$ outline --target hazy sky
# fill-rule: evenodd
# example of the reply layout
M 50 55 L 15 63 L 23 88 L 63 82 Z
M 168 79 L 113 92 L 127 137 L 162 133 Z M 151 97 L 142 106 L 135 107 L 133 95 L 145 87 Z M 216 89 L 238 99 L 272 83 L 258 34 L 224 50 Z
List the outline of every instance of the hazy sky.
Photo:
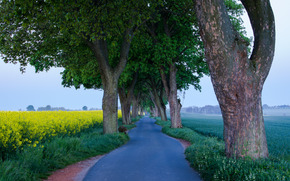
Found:
M 21 74 L 19 70 L 19 65 L 5 64 L 1 59 L 0 64 L 0 83 L 1 87 L 0 92 L 0 110 L 26 110 L 27 105 L 32 105 L 36 108 L 43 106 L 50 105 L 53 107 L 63 107 L 73 109 L 80 109 L 84 106 L 88 106 L 90 108 L 101 108 L 103 91 L 98 90 L 85 90 L 83 89 L 75 90 L 75 88 L 64 88 L 61 84 L 61 77 L 60 73 L 62 69 L 58 68 L 54 68 L 49 71 L 36 74 L 34 72 L 34 68 L 28 66 L 25 74 Z M 263 104 L 274 105 L 290 104 L 290 33 L 289 35 L 290 26 L 288 18 L 290 18 L 290 13 L 289 9 L 290 5 L 290 0 L 271 0 L 272 6 L 274 11 L 276 24 L 276 46 L 275 55 L 271 70 L 264 86 L 262 99 Z M 185 99 L 183 99 L 183 94 L 181 94 L 183 107 L 191 106 L 218 105 L 209 77 L 206 77 L 201 80 L 202 92 L 199 92 L 191 88 L 185 92 Z M 249 24 L 245 21 L 248 30 L 250 30 Z M 252 36 L 252 32 L 248 31 L 248 35 Z

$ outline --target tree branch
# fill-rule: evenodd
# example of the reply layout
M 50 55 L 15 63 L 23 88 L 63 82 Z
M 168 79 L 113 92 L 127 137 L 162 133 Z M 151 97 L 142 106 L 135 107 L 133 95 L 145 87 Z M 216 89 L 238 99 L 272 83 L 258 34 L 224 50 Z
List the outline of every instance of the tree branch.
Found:
M 179 54 L 178 56 L 173 59 L 173 63 L 177 61 L 177 60 L 180 56 L 181 55 L 190 47 L 185 47 Z
M 199 20 L 200 33 L 202 38 L 205 45 L 211 45 L 215 47 L 226 47 L 222 50 L 217 51 L 224 51 L 232 48 L 233 43 L 236 39 L 236 33 L 230 21 L 229 15 L 227 13 L 226 7 L 223 0 L 195 0 L 195 9 L 196 15 Z M 206 47 L 206 51 L 211 51 L 212 47 Z M 224 53 L 219 52 L 220 55 Z M 211 52 L 205 53 L 210 54 Z
M 254 43 L 253 51 L 250 60 L 254 61 L 258 72 L 265 72 L 263 71 L 269 72 L 272 62 L 274 54 L 275 44 L 275 25 L 274 16 L 269 0 L 241 0 L 244 6 L 247 11 L 251 23 L 255 38 Z
M 170 87 L 167 81 L 167 80 L 165 72 L 164 67 L 161 67 L 160 70 L 161 80 L 162 80 L 165 91 L 168 98 L 170 97 Z
M 133 37 L 133 35 L 132 28 L 128 28 L 124 33 L 121 48 L 120 57 L 118 65 L 115 67 L 114 71 L 118 77 L 119 76 L 120 76 L 126 65 L 128 57 L 131 41 Z
M 134 93 L 134 89 L 137 82 L 138 77 L 138 73 L 137 71 L 134 75 L 134 78 L 128 90 L 127 98 L 128 97 L 132 97 Z
M 157 28 L 155 28 L 153 23 L 151 23 L 152 26 L 150 27 L 146 24 L 144 25 L 148 28 L 146 28 L 149 33 L 154 40 L 155 44 L 157 42 L 156 35 L 157 37 L 155 30 Z
M 96 57 L 97 61 L 99 65 L 99 69 L 102 76 L 105 75 L 106 77 L 110 76 L 111 68 L 109 64 L 108 55 L 107 42 L 104 40 L 98 39 L 93 42 L 86 40 L 87 45 L 90 47 Z

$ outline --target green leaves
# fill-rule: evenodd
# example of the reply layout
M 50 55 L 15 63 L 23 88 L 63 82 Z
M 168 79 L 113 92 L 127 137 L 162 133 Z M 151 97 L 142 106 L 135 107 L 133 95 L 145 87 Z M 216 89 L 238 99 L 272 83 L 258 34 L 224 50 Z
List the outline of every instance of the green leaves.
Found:
M 247 43 L 249 46 L 251 41 L 252 43 L 252 39 L 251 39 L 246 36 L 246 31 L 244 26 L 243 25 L 243 21 L 241 17 L 244 13 L 244 8 L 242 4 L 237 2 L 234 0 L 225 0 L 225 4 L 227 8 L 227 11 L 229 15 L 231 22 L 235 30 L 239 33 L 243 40 L 247 42 Z
M 23 68 L 29 63 L 35 67 L 36 71 L 48 70 L 52 65 L 65 68 L 63 74 L 63 85 L 78 88 L 83 85 L 87 88 L 102 88 L 99 68 L 95 54 L 88 45 L 98 39 L 104 39 L 107 45 L 109 65 L 114 69 L 118 65 L 124 31 L 131 28 L 133 33 L 128 36 L 134 36 L 130 49 L 127 66 L 120 78 L 120 85 L 125 86 L 127 81 L 131 81 L 134 73 L 138 70 L 140 78 L 148 76 L 160 81 L 159 69 L 162 65 L 167 74 L 169 65 L 174 63 L 178 69 L 177 76 L 178 89 L 187 89 L 190 84 L 199 90 L 199 78 L 209 73 L 203 55 L 203 46 L 199 36 L 193 9 L 193 2 L 189 0 L 176 1 L 170 0 L 163 1 L 143 0 L 108 0 L 104 1 L 84 0 L 79 1 L 71 0 L 41 0 L 37 1 L 23 0 L 1 0 L 0 5 L 0 13 L 4 15 L 0 19 L 0 51 L 5 62 L 19 62 Z M 234 17 L 240 16 L 242 12 L 241 5 L 232 0 L 225 0 L 229 13 Z M 240 18 L 231 19 L 237 28 L 242 30 Z
M 123 32 L 128 28 L 137 27 L 145 20 L 149 18 L 155 6 L 156 2 L 146 1 L 101 1 L 83 0 L 81 1 L 67 0 L 54 1 L 50 0 L 30 1 L 26 0 L 22 1 L 17 0 L 13 1 L 8 1 L 4 0 L 0 2 L 0 13 L 6 15 L 1 17 L 0 22 L 0 42 L 0 50 L 3 55 L 6 62 L 20 62 L 24 66 L 31 61 L 35 62 L 37 58 L 39 63 L 45 63 L 46 57 L 50 57 L 57 62 L 62 51 L 68 51 L 70 46 L 82 44 L 86 40 L 93 41 L 97 38 L 111 40 L 123 36 Z M 34 57 L 36 51 L 42 53 Z M 151 4 L 150 8 L 147 3 Z
M 138 47 L 136 45 L 137 52 L 141 52 L 142 57 L 146 57 L 141 61 L 146 63 L 141 63 L 146 71 L 151 72 L 158 72 L 162 66 L 165 72 L 165 73 L 169 75 L 169 66 L 174 63 L 178 69 L 177 74 L 177 78 L 178 90 L 187 89 L 189 85 L 193 85 L 198 89 L 200 89 L 199 80 L 204 74 L 208 74 L 207 66 L 203 58 L 203 46 L 198 34 L 197 29 L 194 25 L 195 22 L 194 13 L 191 8 L 193 6 L 191 1 L 184 0 L 182 1 L 164 1 L 162 5 L 157 7 L 157 11 L 152 20 L 145 24 L 146 29 L 143 29 L 144 33 L 138 36 L 145 38 L 139 38 L 140 40 L 136 43 L 142 42 L 146 42 L 147 46 L 143 47 L 141 51 L 138 51 Z M 135 43 L 133 39 L 132 46 L 133 48 Z M 132 52 L 136 52 L 135 48 Z M 147 55 L 143 55 L 145 51 Z

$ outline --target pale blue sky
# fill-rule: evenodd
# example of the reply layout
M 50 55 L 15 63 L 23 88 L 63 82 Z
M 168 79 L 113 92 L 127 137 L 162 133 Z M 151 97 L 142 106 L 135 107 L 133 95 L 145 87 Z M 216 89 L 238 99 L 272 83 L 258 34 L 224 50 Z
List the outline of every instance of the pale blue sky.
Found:
M 99 90 L 86 90 L 82 89 L 76 90 L 73 88 L 66 88 L 62 87 L 61 82 L 60 68 L 54 68 L 49 71 L 36 74 L 34 72 L 34 68 L 28 66 L 25 74 L 21 74 L 19 70 L 19 65 L 7 64 L 0 60 L 0 83 L 1 87 L 0 92 L 0 110 L 26 110 L 26 107 L 31 104 L 36 108 L 42 106 L 50 105 L 54 107 L 63 107 L 73 109 L 80 109 L 84 106 L 88 106 L 90 108 L 101 108 L 103 92 Z M 274 61 L 269 75 L 264 86 L 262 100 L 264 104 L 275 105 L 290 104 L 290 36 L 289 34 L 290 26 L 288 18 L 290 18 L 290 13 L 289 9 L 290 5 L 290 0 L 271 0 L 272 6 L 274 11 L 276 24 L 276 47 Z M 209 77 L 201 79 L 202 93 L 196 91 L 192 88 L 185 92 L 185 99 L 182 99 L 183 107 L 191 106 L 218 105 Z M 250 37 L 252 33 L 248 31 Z M 247 27 L 250 27 L 247 22 Z

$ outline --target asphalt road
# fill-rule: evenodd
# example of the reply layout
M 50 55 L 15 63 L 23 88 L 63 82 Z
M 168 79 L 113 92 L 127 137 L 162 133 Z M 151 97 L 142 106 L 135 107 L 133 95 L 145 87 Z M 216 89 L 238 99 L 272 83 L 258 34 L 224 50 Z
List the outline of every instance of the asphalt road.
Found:
M 161 127 L 153 123 L 156 120 L 145 117 L 135 124 L 138 126 L 129 132 L 130 140 L 127 144 L 111 152 L 98 161 L 88 172 L 83 181 L 196 181 L 201 180 L 199 176 L 189 165 L 184 156 L 184 150 L 180 142 L 167 136 L 161 132 Z

